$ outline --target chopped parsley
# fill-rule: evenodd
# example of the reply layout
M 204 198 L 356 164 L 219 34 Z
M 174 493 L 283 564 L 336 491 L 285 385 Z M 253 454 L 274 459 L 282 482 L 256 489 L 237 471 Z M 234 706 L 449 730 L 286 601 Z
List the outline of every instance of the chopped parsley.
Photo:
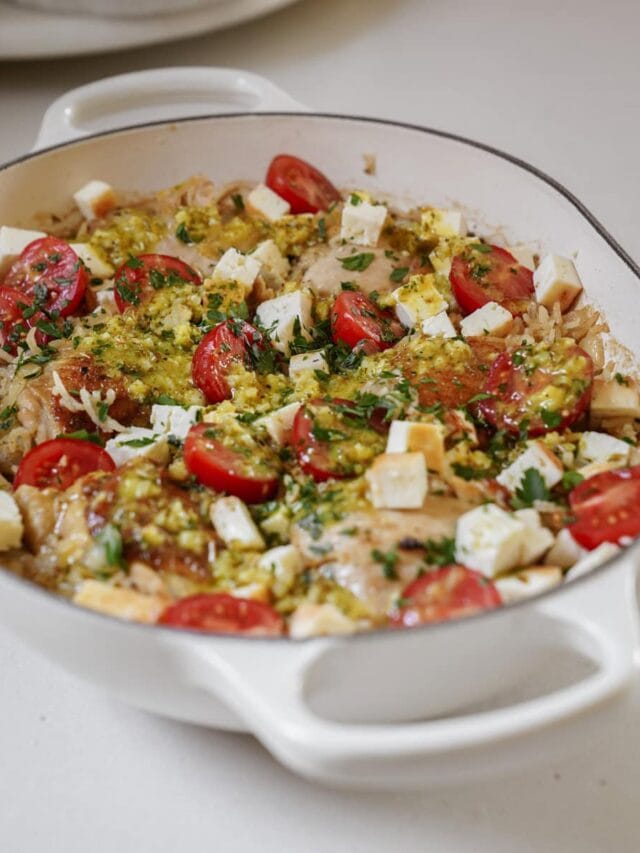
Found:
M 542 476 L 538 470 L 534 468 L 529 468 L 524 471 L 523 476 L 519 485 L 511 502 L 514 509 L 517 509 L 534 506 L 535 501 L 548 501 L 550 498 L 550 493 Z
M 455 563 L 455 539 L 448 537 L 443 537 L 440 540 L 428 539 L 425 544 L 425 560 L 429 565 L 446 566 Z
M 389 276 L 390 280 L 395 283 L 399 283 L 405 278 L 409 271 L 409 267 L 397 267 L 392 270 Z
M 396 567 L 399 559 L 397 551 L 395 549 L 384 552 L 378 549 L 372 549 L 371 554 L 372 558 L 381 565 L 383 575 L 388 580 L 397 580 L 399 577 Z
M 350 271 L 363 271 L 367 269 L 373 261 L 375 257 L 374 253 L 365 252 L 352 255 L 340 260 L 343 268 Z
M 123 543 L 122 536 L 119 529 L 113 523 L 109 523 L 96 535 L 96 543 L 103 547 L 106 564 L 111 567 L 125 568 L 126 565 L 123 554 Z

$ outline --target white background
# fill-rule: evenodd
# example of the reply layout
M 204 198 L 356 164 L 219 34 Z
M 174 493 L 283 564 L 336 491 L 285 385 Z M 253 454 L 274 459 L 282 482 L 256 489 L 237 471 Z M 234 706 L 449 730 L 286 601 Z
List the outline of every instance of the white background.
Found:
M 122 706 L 39 660 L 0 629 L 0 849 L 5 853 L 79 853 L 193 851 L 407 851 L 623 853 L 640 849 L 640 689 L 600 716 L 592 738 L 574 759 L 479 785 L 415 794 L 345 794 L 317 788 L 284 772 L 250 737 L 216 733 L 160 720 Z M 396 118 L 461 133 L 511 152 L 552 174 L 576 193 L 634 257 L 640 259 L 639 198 L 640 188 L 640 4 L 631 0 L 539 0 L 532 2 L 457 0 L 308 0 L 238 29 L 183 42 L 111 55 L 43 63 L 0 64 L 0 162 L 29 149 L 48 102 L 69 88 L 109 74 L 162 65 L 208 64 L 244 67 L 270 77 L 299 100 L 321 110 Z

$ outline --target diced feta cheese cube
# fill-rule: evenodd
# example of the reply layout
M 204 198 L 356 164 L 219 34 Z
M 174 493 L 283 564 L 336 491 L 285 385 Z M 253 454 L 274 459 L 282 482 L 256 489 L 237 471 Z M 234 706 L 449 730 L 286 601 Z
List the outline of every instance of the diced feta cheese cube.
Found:
M 276 222 L 290 212 L 291 208 L 289 203 L 276 193 L 264 184 L 259 184 L 247 195 L 247 206 L 270 222 Z
M 290 265 L 288 259 L 281 253 L 273 239 L 269 239 L 260 242 L 251 254 L 252 257 L 256 259 L 281 283 L 289 275 Z
M 105 261 L 93 247 L 87 243 L 69 243 L 70 246 L 86 266 L 91 277 L 102 279 L 107 279 L 114 275 L 114 268 L 106 261 Z
M 550 530 L 542 525 L 538 510 L 531 508 L 526 508 L 514 512 L 514 517 L 525 525 L 525 531 L 522 541 L 522 546 L 519 563 L 524 566 L 535 563 L 554 543 L 554 535 Z
M 292 342 L 297 334 L 308 340 L 311 336 L 310 331 L 313 324 L 312 315 L 312 297 L 307 291 L 295 291 L 261 302 L 256 311 L 256 317 L 270 338 L 275 349 L 288 354 Z
M 0 226 L 0 275 L 4 274 L 15 260 L 19 257 L 24 249 L 33 241 L 48 236 L 43 232 L 6 226 Z
M 447 306 L 446 301 L 438 290 L 435 284 L 435 276 L 431 274 L 411 276 L 408 282 L 395 290 L 391 295 L 396 305 L 396 314 L 401 323 L 408 328 L 414 328 L 426 320 L 437 315 L 446 310 Z
M 436 336 L 441 335 L 445 338 L 452 338 L 456 337 L 457 333 L 446 311 L 441 312 L 423 321 L 422 326 L 422 333 L 428 336 Z
M 229 594 L 234 597 L 259 601 L 265 603 L 269 603 L 271 599 L 269 587 L 264 583 L 256 581 L 229 590 Z
M 497 481 L 514 494 L 521 484 L 525 472 L 529 469 L 534 469 L 540 474 L 547 488 L 552 488 L 562 479 L 563 465 L 553 452 L 539 441 L 531 441 L 524 452 L 520 455 L 496 477 Z
M 260 418 L 256 422 L 256 426 L 263 427 L 271 438 L 277 445 L 281 446 L 287 443 L 291 433 L 293 422 L 301 404 L 298 402 L 292 402 Z
M 247 507 L 242 500 L 234 496 L 217 498 L 210 511 L 211 521 L 217 533 L 227 546 L 234 545 L 242 549 L 255 550 L 264 550 L 265 544 L 262 536 L 251 516 Z
M 559 568 L 551 566 L 541 566 L 521 571 L 513 575 L 497 578 L 494 583 L 505 605 L 538 595 L 553 588 L 561 583 L 563 575 Z
M 464 216 L 460 211 L 452 209 L 434 209 L 423 211 L 421 215 L 421 223 L 423 232 L 443 237 L 460 236 L 466 235 L 468 230 Z
M 108 213 L 116 206 L 116 197 L 113 188 L 106 182 L 99 180 L 91 180 L 73 195 L 74 200 L 84 218 L 89 221 L 105 216 Z
M 114 587 L 106 583 L 95 580 L 86 580 L 81 583 L 73 598 L 74 603 L 89 609 L 124 619 L 148 623 L 155 623 L 166 607 L 171 603 L 168 597 L 160 595 L 148 595 L 129 589 Z
M 172 435 L 181 440 L 185 439 L 192 425 L 198 422 L 201 418 L 203 407 L 194 405 L 186 408 L 175 405 L 153 404 L 151 412 L 151 425 L 157 433 Z
M 572 566 L 588 553 L 584 548 L 577 543 L 568 528 L 563 528 L 556 536 L 554 544 L 546 555 L 546 561 L 551 565 L 566 569 Z
M 289 378 L 294 381 L 306 370 L 318 370 L 326 373 L 330 369 L 323 350 L 317 350 L 302 353 L 292 356 L 289 362 Z
M 523 521 L 494 504 L 484 504 L 465 513 L 458 519 L 456 534 L 456 544 L 455 549 L 456 561 L 485 575 L 491 577 L 520 565 L 524 539 L 527 535 L 527 528 Z
M 513 321 L 513 316 L 507 309 L 495 302 L 489 302 L 467 316 L 461 322 L 461 333 L 466 337 L 470 337 L 487 335 L 504 336 L 509 332 Z
M 155 434 L 152 429 L 132 427 L 128 431 L 120 433 L 107 441 L 105 448 L 118 467 L 137 457 L 143 456 L 162 464 L 167 461 L 169 453 L 168 443 L 165 437 Z
M 631 418 L 640 417 L 640 394 L 637 386 L 632 380 L 622 377 L 628 384 L 618 382 L 615 378 L 608 380 L 598 378 L 594 379 L 591 403 L 591 415 L 597 418 L 612 417 L 627 417 Z
M 385 205 L 374 205 L 366 201 L 356 204 L 346 203 L 342 211 L 340 236 L 342 240 L 351 241 L 364 246 L 376 246 L 386 219 L 388 211 Z
M 239 252 L 234 248 L 229 248 L 222 256 L 216 264 L 212 277 L 214 281 L 235 282 L 250 290 L 261 269 L 261 262 L 252 255 L 245 255 Z
M 291 616 L 289 624 L 289 637 L 301 639 L 313 636 L 320 636 L 342 634 L 351 634 L 355 632 L 357 627 L 355 623 L 344 614 L 334 604 L 315 604 L 305 603 L 298 606 Z
M 403 509 L 416 509 L 422 506 L 428 490 L 427 469 L 425 457 L 422 452 L 411 452 L 407 453 L 380 454 L 364 475 L 369 485 L 369 497 L 374 508 Z
M 612 461 L 606 461 L 604 462 L 591 462 L 575 469 L 578 474 L 584 479 L 588 479 L 598 474 L 614 470 L 623 466 L 620 462 Z
M 542 259 L 533 276 L 536 299 L 539 304 L 551 309 L 555 303 L 559 303 L 562 312 L 567 310 L 583 288 L 582 284 L 574 264 L 570 259 L 555 255 L 547 255 Z
M 260 557 L 258 564 L 260 568 L 273 574 L 274 578 L 274 591 L 277 595 L 277 588 L 284 592 L 288 591 L 294 584 L 296 576 L 303 571 L 304 565 L 301 555 L 297 548 L 290 544 L 269 549 Z
M 580 462 L 591 462 L 600 463 L 609 462 L 621 466 L 628 463 L 631 447 L 627 442 L 605 433 L 594 431 L 586 431 L 581 434 L 578 444 L 578 453 Z
M 0 491 L 0 551 L 5 551 L 14 548 L 20 547 L 24 529 L 22 517 L 20 510 L 12 495 L 4 491 Z
M 566 580 L 573 580 L 590 572 L 620 552 L 621 548 L 616 544 L 607 542 L 603 542 L 593 550 L 589 551 L 577 562 L 573 566 L 566 574 Z
M 420 423 L 398 420 L 392 420 L 389 431 L 386 448 L 386 454 L 417 452 L 423 453 L 428 469 L 441 474 L 444 470 L 445 460 L 445 449 L 444 445 L 445 431 L 441 424 L 427 423 Z
M 112 315 L 119 313 L 115 299 L 113 288 L 106 288 L 101 290 L 96 291 L 97 309 L 100 309 L 106 313 Z
M 525 244 L 519 244 L 507 247 L 506 251 L 507 251 L 515 258 L 518 263 L 531 270 L 535 270 L 535 257 L 536 253 L 532 246 Z

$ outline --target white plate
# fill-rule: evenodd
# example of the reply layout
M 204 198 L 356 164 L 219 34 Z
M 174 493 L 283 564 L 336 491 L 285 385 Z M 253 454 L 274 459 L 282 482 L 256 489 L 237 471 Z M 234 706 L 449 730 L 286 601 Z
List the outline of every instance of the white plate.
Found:
M 109 52 L 183 38 L 227 27 L 268 13 L 290 4 L 296 0 L 223 0 L 210 7 L 177 14 L 159 15 L 143 18 L 103 18 L 31 11 L 6 4 L 0 0 L 0 60 L 47 58 Z

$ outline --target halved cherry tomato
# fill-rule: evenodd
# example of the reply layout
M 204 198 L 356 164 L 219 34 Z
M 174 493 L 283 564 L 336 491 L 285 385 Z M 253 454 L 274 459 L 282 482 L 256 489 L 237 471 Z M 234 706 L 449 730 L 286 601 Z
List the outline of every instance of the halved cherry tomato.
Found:
M 51 487 L 62 490 L 66 489 L 82 476 L 96 470 L 113 471 L 116 467 L 110 455 L 103 449 L 90 441 L 68 438 L 56 438 L 44 442 L 29 450 L 19 464 L 13 483 L 14 489 L 21 485 L 30 485 L 39 488 Z
M 568 529 L 579 544 L 590 550 L 605 542 L 618 543 L 621 537 L 635 537 L 640 535 L 640 465 L 628 468 L 618 469 L 597 474 L 583 481 L 572 490 L 569 496 L 569 502 L 576 520 Z
M 533 275 L 532 271 L 523 266 L 506 250 L 496 246 L 478 243 L 468 247 L 453 259 L 450 276 L 453 293 L 463 313 L 469 314 L 491 301 L 497 302 L 515 315 L 522 314 L 527 308 L 534 294 Z
M 296 453 L 298 462 L 303 471 L 313 477 L 316 482 L 322 482 L 332 478 L 343 479 L 358 475 L 362 462 L 360 458 L 351 458 L 350 452 L 356 439 L 360 445 L 364 443 L 371 448 L 373 457 L 378 446 L 381 453 L 384 448 L 384 439 L 381 435 L 382 430 L 369 423 L 363 424 L 361 419 L 348 414 L 353 405 L 351 401 L 339 398 L 311 400 L 299 408 L 293 422 L 290 442 Z
M 82 301 L 87 287 L 89 277 L 85 267 L 73 249 L 65 241 L 52 237 L 43 237 L 30 243 L 10 268 L 3 282 L 4 286 L 13 288 L 33 297 L 38 295 L 37 288 L 44 288 L 47 296 L 41 300 L 42 306 L 48 313 L 57 312 L 59 316 L 65 317 L 73 314 Z
M 215 633 L 226 633 L 259 636 L 278 636 L 283 634 L 285 629 L 282 617 L 269 605 L 254 600 L 240 598 L 224 593 L 205 594 L 186 597 L 167 607 L 158 619 L 158 623 L 177 628 L 183 628 Z
M 0 347 L 9 352 L 13 353 L 17 351 L 17 341 L 27 333 L 29 325 L 23 316 L 23 308 L 20 307 L 31 303 L 31 298 L 25 293 L 10 287 L 0 287 Z
M 404 328 L 391 312 L 380 309 L 371 299 L 361 292 L 347 290 L 340 293 L 336 299 L 331 312 L 331 325 L 333 341 L 337 343 L 341 342 L 352 348 L 362 341 L 374 344 L 378 352 L 387 349 L 395 344 L 405 333 Z
M 230 366 L 235 362 L 243 362 L 247 368 L 252 366 L 252 355 L 256 357 L 270 346 L 259 331 L 253 325 L 241 320 L 231 319 L 222 322 L 211 330 L 203 337 L 195 351 L 192 361 L 192 377 L 195 384 L 203 393 L 208 403 L 216 403 L 229 398 L 232 394 L 225 378 Z
M 331 204 L 341 200 L 340 194 L 330 181 L 319 171 L 305 161 L 291 155 L 282 154 L 275 157 L 270 163 L 265 180 L 266 185 L 289 203 L 293 214 L 308 213 L 315 213 L 321 210 L 327 210 Z
M 189 283 L 199 285 L 202 280 L 198 273 L 185 263 L 176 257 L 160 254 L 144 254 L 137 257 L 131 257 L 120 266 L 114 276 L 114 296 L 117 307 L 121 313 L 133 306 L 138 306 L 156 290 L 166 287 Z
M 520 347 L 513 352 L 506 352 L 497 357 L 490 370 L 484 390 L 490 397 L 480 402 L 478 408 L 485 420 L 499 429 L 505 429 L 515 434 L 540 435 L 553 430 L 562 431 L 579 419 L 589 405 L 593 376 L 593 364 L 590 356 L 571 339 L 563 338 L 549 344 L 544 342 Z
M 493 582 L 477 572 L 460 565 L 454 564 L 426 573 L 411 583 L 401 595 L 402 606 L 391 615 L 391 624 L 396 627 L 413 627 L 426 623 L 444 621 L 464 617 L 483 610 L 492 609 L 502 605 L 501 597 Z
M 268 500 L 274 496 L 277 491 L 279 482 L 279 463 L 277 455 L 269 449 L 249 440 L 245 447 L 228 448 L 218 436 L 215 427 L 206 423 L 201 423 L 192 427 L 187 436 L 184 447 L 184 460 L 187 468 L 202 484 L 219 492 L 224 492 L 237 497 L 249 504 L 258 503 Z

